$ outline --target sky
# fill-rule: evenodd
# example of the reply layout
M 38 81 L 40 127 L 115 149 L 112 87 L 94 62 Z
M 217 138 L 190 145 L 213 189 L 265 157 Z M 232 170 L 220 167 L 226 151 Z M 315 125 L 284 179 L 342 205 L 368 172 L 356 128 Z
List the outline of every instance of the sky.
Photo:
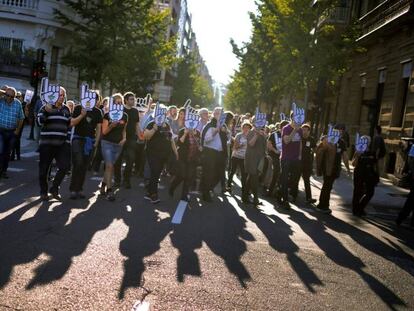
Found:
M 230 38 L 234 39 L 239 46 L 242 42 L 248 42 L 251 35 L 251 23 L 248 14 L 249 11 L 253 12 L 257 9 L 253 0 L 187 0 L 189 12 L 192 16 L 192 27 L 195 32 L 201 55 L 206 62 L 208 68 L 211 76 L 217 82 L 225 84 L 229 83 L 234 70 L 238 68 L 238 60 L 232 52 L 232 48 L 230 44 Z

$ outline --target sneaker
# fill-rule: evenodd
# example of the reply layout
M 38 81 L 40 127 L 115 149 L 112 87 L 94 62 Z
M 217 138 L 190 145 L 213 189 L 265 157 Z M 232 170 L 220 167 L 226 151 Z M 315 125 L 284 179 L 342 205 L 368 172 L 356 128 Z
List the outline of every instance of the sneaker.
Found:
M 321 207 L 319 206 L 320 205 L 316 206 L 316 210 L 322 213 L 326 214 L 330 214 L 332 213 L 331 209 L 328 208 L 330 207 L 326 208 Z
M 115 196 L 111 189 L 108 189 L 106 195 L 106 199 L 109 201 L 115 201 Z
M 152 204 L 156 204 L 160 202 L 160 199 L 159 199 L 157 194 L 153 194 L 151 197 L 150 203 L 151 202 Z
M 62 201 L 62 197 L 60 196 L 58 192 L 54 191 L 52 192 L 51 190 L 51 194 L 52 198 L 58 201 Z
M 74 200 L 78 199 L 78 193 L 74 192 L 72 192 L 71 191 L 70 196 L 69 198 L 72 200 Z

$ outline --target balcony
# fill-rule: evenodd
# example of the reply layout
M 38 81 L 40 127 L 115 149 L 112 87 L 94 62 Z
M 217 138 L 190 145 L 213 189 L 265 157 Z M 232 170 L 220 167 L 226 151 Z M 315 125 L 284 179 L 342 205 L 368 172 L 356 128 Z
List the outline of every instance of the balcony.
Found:
M 362 33 L 361 37 L 357 40 L 360 40 L 366 37 L 375 32 L 381 28 L 408 13 L 412 10 L 413 0 L 386 0 L 379 5 L 375 8 L 359 19 L 361 25 Z
M 323 13 L 322 14 L 319 19 L 318 23 L 318 27 L 322 26 L 324 24 L 346 24 L 349 22 L 351 10 L 349 7 L 335 7 L 333 8 L 328 10 Z
M 36 12 L 39 8 L 39 0 L 0 0 L 0 11 L 26 15 L 35 16 Z

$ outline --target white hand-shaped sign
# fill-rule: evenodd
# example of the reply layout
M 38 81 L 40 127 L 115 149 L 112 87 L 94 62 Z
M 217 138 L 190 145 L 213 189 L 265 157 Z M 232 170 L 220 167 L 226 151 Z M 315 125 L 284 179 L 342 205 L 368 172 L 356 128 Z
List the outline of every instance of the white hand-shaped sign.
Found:
M 301 125 L 304 123 L 305 119 L 305 111 L 303 108 L 297 107 L 296 103 L 293 103 L 292 106 L 293 115 L 293 119 L 296 124 Z
M 357 153 L 361 153 L 361 154 L 367 151 L 369 142 L 369 137 L 365 136 L 360 136 L 358 132 L 356 136 L 356 141 L 355 145 L 356 151 Z
M 279 152 L 282 152 L 282 139 L 279 135 L 278 132 L 276 132 L 273 134 L 274 136 L 276 148 Z
M 97 98 L 97 93 L 94 91 L 89 90 L 88 84 L 85 83 L 81 85 L 81 92 L 80 99 L 82 107 L 88 111 L 91 111 L 96 104 Z
M 188 99 L 185 104 L 184 106 L 186 110 L 185 117 L 185 127 L 188 129 L 195 129 L 198 127 L 199 123 L 199 116 L 197 112 L 194 108 L 191 107 L 191 101 L 192 100 Z
M 60 85 L 50 84 L 49 85 L 49 81 L 47 77 L 41 79 L 41 91 L 40 96 L 43 103 L 52 105 L 53 106 L 55 105 L 59 98 L 60 92 Z
M 332 144 L 337 144 L 340 138 L 340 134 L 339 130 L 334 129 L 334 127 L 330 124 L 329 123 L 328 136 L 328 142 Z
M 166 119 L 167 112 L 167 108 L 162 108 L 160 104 L 158 102 L 155 108 L 154 115 L 155 124 L 158 126 L 162 126 L 164 123 Z
M 111 95 L 109 102 L 109 116 L 112 121 L 117 122 L 121 120 L 123 116 L 124 105 L 121 102 L 120 104 L 114 103 L 114 100 L 112 96 Z
M 266 113 L 261 113 L 259 110 L 259 108 L 256 108 L 255 121 L 255 127 L 258 128 L 263 128 L 265 127 L 267 122 L 266 121 L 267 118 Z
M 281 123 L 283 121 L 290 121 L 290 120 L 283 112 L 281 113 L 280 114 L 280 119 Z
M 143 104 L 147 107 L 152 104 L 153 100 L 150 94 L 147 94 L 145 98 L 143 100 Z

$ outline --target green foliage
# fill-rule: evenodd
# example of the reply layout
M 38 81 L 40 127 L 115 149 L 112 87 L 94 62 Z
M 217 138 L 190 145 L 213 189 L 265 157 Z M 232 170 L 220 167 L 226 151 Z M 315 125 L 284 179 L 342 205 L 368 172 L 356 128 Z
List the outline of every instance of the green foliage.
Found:
M 257 0 L 258 15 L 251 14 L 253 29 L 251 41 L 238 48 L 232 40 L 234 54 L 240 59 L 240 68 L 234 75 L 232 81 L 229 85 L 225 101 L 226 108 L 241 111 L 253 111 L 257 105 L 268 111 L 274 111 L 283 97 L 296 98 L 302 95 L 306 86 L 314 87 L 320 77 L 328 77 L 328 81 L 336 81 L 349 65 L 350 54 L 356 51 L 355 40 L 357 34 L 355 25 L 339 26 L 329 23 L 322 23 L 318 25 L 319 18 L 323 12 L 327 12 L 339 3 L 335 0 L 319 1 L 317 9 L 310 7 L 311 0 Z
M 156 10 L 153 6 L 153 0 L 115 0 L 95 1 L 81 0 L 77 1 L 65 0 L 65 3 L 70 10 L 70 14 L 66 11 L 56 11 L 55 15 L 62 25 L 71 30 L 69 48 L 63 58 L 63 63 L 80 71 L 80 80 L 91 82 L 103 85 L 108 85 L 117 90 L 131 90 L 139 94 L 144 94 L 148 86 L 152 84 L 154 73 L 161 66 L 166 67 L 170 66 L 174 60 L 175 46 L 175 38 L 166 41 L 166 33 L 168 22 L 169 12 Z
M 199 74 L 198 66 L 195 61 L 193 55 L 189 54 L 179 60 L 177 67 L 177 76 L 174 80 L 172 98 L 171 100 L 174 105 L 183 106 L 187 99 L 191 99 L 194 106 L 197 105 L 201 107 L 211 107 L 214 102 L 214 93 L 208 81 Z

